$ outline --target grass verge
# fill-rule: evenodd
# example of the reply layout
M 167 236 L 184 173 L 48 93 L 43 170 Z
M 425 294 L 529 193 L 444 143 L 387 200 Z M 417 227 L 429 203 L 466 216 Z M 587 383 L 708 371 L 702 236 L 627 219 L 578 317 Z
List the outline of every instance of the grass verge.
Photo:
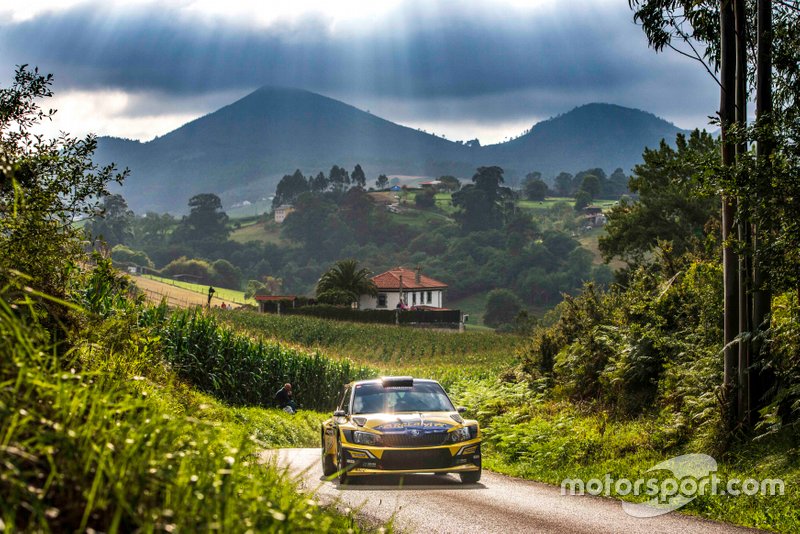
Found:
M 659 463 L 679 455 L 693 453 L 712 454 L 718 462 L 717 476 L 724 482 L 734 479 L 780 479 L 784 481 L 785 494 L 772 496 L 758 495 L 701 495 L 683 507 L 680 512 L 745 526 L 784 532 L 800 532 L 800 494 L 797 489 L 800 482 L 800 436 L 796 433 L 785 433 L 721 454 L 709 452 L 714 447 L 688 432 L 686 422 L 666 415 L 646 414 L 634 419 L 614 419 L 601 411 L 584 409 L 571 403 L 544 400 L 523 384 L 505 384 L 492 380 L 478 381 L 460 381 L 451 387 L 451 394 L 457 402 L 469 408 L 468 415 L 480 420 L 484 436 L 484 467 L 503 474 L 535 480 L 560 486 L 564 479 L 604 480 L 607 474 L 614 480 L 657 477 L 661 479 L 668 474 L 647 471 Z M 651 497 L 623 495 L 615 491 L 613 485 L 609 496 L 637 502 L 645 501 Z
M 353 519 L 319 506 L 300 492 L 277 470 L 257 463 L 255 454 L 266 447 L 315 443 L 321 414 L 306 412 L 292 418 L 280 411 L 255 408 L 233 408 L 195 390 L 177 378 L 161 356 L 161 339 L 148 327 L 142 327 L 141 314 L 151 312 L 118 300 L 113 308 L 103 307 L 105 318 L 88 317 L 79 309 L 85 328 L 67 343 L 53 346 L 46 331 L 36 322 L 40 304 L 15 298 L 12 305 L 4 296 L 0 300 L 0 417 L 0 524 L 2 530 L 39 531 L 172 531 L 274 532 L 359 530 Z

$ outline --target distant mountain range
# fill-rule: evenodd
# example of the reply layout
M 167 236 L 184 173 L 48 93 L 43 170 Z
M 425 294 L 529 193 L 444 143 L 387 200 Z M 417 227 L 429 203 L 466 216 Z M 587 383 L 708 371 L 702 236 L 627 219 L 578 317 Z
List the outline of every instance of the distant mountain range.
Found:
M 264 87 L 225 107 L 193 121 L 147 143 L 111 137 L 100 137 L 96 157 L 98 163 L 114 162 L 133 171 L 121 190 L 131 208 L 139 214 L 149 210 L 183 212 L 190 196 L 210 191 L 221 196 L 226 206 L 235 201 L 270 196 L 279 178 L 299 168 L 306 175 L 329 170 L 335 163 L 350 170 L 360 162 L 371 185 L 378 174 L 434 176 L 449 174 L 468 179 L 480 165 L 501 165 L 511 184 L 534 169 L 548 179 L 563 171 L 572 173 L 598 166 L 610 172 L 620 166 L 627 172 L 640 160 L 644 146 L 656 147 L 662 138 L 672 142 L 680 129 L 650 113 L 608 104 L 589 104 L 535 125 L 528 133 L 511 141 L 483 147 L 468 146 L 387 121 L 339 101 L 300 89 Z

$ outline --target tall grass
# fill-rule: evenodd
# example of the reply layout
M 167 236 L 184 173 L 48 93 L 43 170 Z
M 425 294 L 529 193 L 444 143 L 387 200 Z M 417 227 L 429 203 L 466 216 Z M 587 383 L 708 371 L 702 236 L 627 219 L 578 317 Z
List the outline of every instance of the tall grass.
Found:
M 138 306 L 121 303 L 105 320 L 86 319 L 86 329 L 55 351 L 48 334 L 35 320 L 42 309 L 25 300 L 12 303 L 0 292 L 0 485 L 0 530 L 56 532 L 81 531 L 129 532 L 134 531 L 210 531 L 234 532 L 343 531 L 354 527 L 352 519 L 325 510 L 302 494 L 275 469 L 257 464 L 255 453 L 274 441 L 305 442 L 317 431 L 319 416 L 309 413 L 292 420 L 284 413 L 253 408 L 232 409 L 195 391 L 176 379 L 159 356 L 160 339 L 148 328 L 140 326 Z
M 273 394 L 285 383 L 292 383 L 296 398 L 302 407 L 318 410 L 334 409 L 343 384 L 357 379 L 377 376 L 377 370 L 352 364 L 349 360 L 333 360 L 317 353 L 308 353 L 270 341 L 258 340 L 232 331 L 230 327 L 220 325 L 216 317 L 199 310 L 176 312 L 155 326 L 161 339 L 163 355 L 181 377 L 190 381 L 194 386 L 227 402 L 240 405 L 274 406 Z
M 495 375 L 509 366 L 523 342 L 521 337 L 484 332 L 456 332 L 329 320 L 304 316 L 283 316 L 237 311 L 215 313 L 217 317 L 251 335 L 285 342 L 311 349 L 322 349 L 327 353 L 377 367 L 384 372 L 422 373 L 439 377 L 468 374 L 475 376 Z

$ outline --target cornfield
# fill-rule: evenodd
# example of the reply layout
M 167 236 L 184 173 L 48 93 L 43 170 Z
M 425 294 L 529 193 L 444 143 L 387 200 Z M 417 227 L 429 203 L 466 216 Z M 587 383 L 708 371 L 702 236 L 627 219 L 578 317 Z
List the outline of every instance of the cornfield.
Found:
M 375 367 L 387 373 L 426 373 L 428 377 L 443 378 L 442 374 L 487 373 L 504 369 L 514 360 L 524 340 L 520 337 L 483 332 L 457 332 L 331 320 L 305 316 L 283 316 L 237 311 L 214 313 L 219 319 L 250 335 L 301 346 L 308 349 L 320 349 L 332 354 Z
M 308 353 L 270 341 L 255 340 L 219 324 L 217 318 L 200 311 L 174 312 L 156 327 L 161 340 L 164 357 L 179 375 L 198 388 L 232 404 L 241 405 L 274 406 L 273 394 L 285 383 L 291 383 L 295 392 L 295 400 L 304 408 L 324 411 L 333 409 L 344 384 L 354 380 L 377 376 L 377 370 L 352 364 L 349 360 L 334 360 L 317 353 Z

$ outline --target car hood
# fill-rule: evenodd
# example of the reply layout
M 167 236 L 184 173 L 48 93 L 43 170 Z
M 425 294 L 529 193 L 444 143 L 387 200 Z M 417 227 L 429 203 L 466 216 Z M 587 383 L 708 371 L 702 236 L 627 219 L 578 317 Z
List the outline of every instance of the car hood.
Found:
M 402 432 L 409 430 L 421 430 L 427 432 L 443 432 L 462 425 L 464 421 L 457 412 L 417 412 L 413 413 L 385 414 L 361 414 L 353 416 L 352 420 L 357 425 L 363 421 L 363 427 L 385 433 Z

